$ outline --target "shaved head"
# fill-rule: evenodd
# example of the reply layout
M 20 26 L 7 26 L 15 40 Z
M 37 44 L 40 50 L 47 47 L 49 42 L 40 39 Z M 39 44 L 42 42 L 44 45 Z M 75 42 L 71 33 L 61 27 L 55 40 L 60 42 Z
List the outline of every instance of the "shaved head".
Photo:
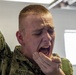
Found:
M 44 6 L 40 5 L 31 5 L 27 6 L 21 10 L 21 11 L 19 15 L 19 30 L 22 31 L 27 28 L 23 28 L 28 26 L 24 26 L 28 24 L 27 23 L 26 21 L 26 24 L 24 25 L 23 20 L 27 18 L 27 16 L 32 14 L 33 15 L 39 15 L 43 16 L 49 14 L 49 17 L 50 15 L 52 19 L 52 16 L 50 12 L 49 13 L 48 8 L 47 10 Z

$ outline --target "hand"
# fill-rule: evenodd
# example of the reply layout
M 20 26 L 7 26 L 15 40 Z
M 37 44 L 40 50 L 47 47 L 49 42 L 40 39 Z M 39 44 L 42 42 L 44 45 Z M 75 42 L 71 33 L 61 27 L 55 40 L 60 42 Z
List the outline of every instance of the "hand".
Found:
M 34 61 L 38 64 L 42 71 L 45 75 L 65 75 L 61 69 L 60 70 L 60 65 L 61 61 L 60 58 L 56 57 L 54 58 L 50 58 L 45 55 L 41 52 L 37 53 L 39 52 L 35 52 L 33 55 L 33 57 Z

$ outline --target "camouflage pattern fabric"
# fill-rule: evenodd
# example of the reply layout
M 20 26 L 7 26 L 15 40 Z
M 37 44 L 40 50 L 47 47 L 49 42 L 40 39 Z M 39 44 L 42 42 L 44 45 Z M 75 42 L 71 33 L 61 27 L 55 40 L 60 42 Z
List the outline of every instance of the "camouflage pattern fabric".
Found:
M 0 59 L 5 57 L 5 56 L 9 57 L 11 53 L 11 51 L 9 47 L 4 38 L 4 37 L 0 31 Z
M 38 66 L 33 64 L 34 63 L 31 63 L 26 57 L 25 59 L 25 55 L 24 57 L 20 52 L 21 47 L 20 46 L 16 46 L 13 56 L 11 67 L 10 75 L 44 75 Z M 65 58 L 61 58 L 62 62 L 62 67 L 60 68 L 64 71 L 65 75 L 73 75 L 73 68 L 71 63 L 69 62 L 71 61 L 67 61 L 69 60 Z M 55 53 L 53 53 L 53 56 L 55 56 L 59 57 L 59 55 Z M 66 68 L 66 69 L 65 70 L 65 68 Z
M 73 67 L 71 63 L 68 59 L 64 58 L 61 58 L 62 63 L 62 67 L 61 67 L 65 74 L 66 75 L 73 75 Z M 61 57 L 58 55 L 59 54 L 54 53 L 53 52 L 53 56 Z
M 0 53 L 4 48 L 5 44 L 5 40 L 4 37 L 0 31 Z
M 26 57 L 22 55 L 20 51 L 21 47 L 20 46 L 16 46 L 14 52 L 11 53 L 10 49 L 7 43 L 6 43 L 4 38 L 2 34 L 1 33 L 0 31 L 0 75 L 46 75 L 44 74 L 43 73 L 38 66 L 33 63 L 30 62 Z M 73 69 L 72 65 L 69 60 L 65 58 L 61 58 L 62 62 L 62 67 L 61 67 L 65 74 L 66 75 L 73 75 Z M 55 56 L 59 57 L 60 56 L 55 53 L 52 55 Z
M 2 35 L 2 33 L 0 32 L 0 75 L 6 75 L 6 74 L 8 75 L 7 73 L 9 70 L 7 71 L 8 68 L 9 62 L 12 55 L 11 55 L 11 52 L 9 47 L 8 44 L 5 42 L 4 36 Z M 6 71 L 7 71 L 7 72 Z
M 64 71 L 65 75 L 73 75 L 73 67 L 69 60 L 65 58 L 61 58 L 62 62 L 62 70 Z
M 14 51 L 12 60 L 10 74 L 8 75 L 44 75 L 38 66 L 37 66 L 33 64 L 26 58 L 25 59 L 25 55 L 24 57 L 19 50 L 20 50 L 20 45 L 19 47 L 17 46 Z

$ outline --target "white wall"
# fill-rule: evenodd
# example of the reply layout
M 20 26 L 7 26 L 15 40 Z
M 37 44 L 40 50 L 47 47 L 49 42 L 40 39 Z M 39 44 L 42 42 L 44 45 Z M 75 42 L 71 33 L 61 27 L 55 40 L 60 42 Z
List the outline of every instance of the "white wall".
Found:
M 14 49 L 15 45 L 17 45 L 18 44 L 15 34 L 18 28 L 18 16 L 19 12 L 23 7 L 27 5 L 28 4 L 23 3 L 11 2 L 6 2 L 0 1 L 0 30 L 3 34 L 6 40 L 6 41 L 9 45 L 12 51 Z M 65 57 L 65 53 L 64 40 L 64 30 L 67 29 L 76 29 L 76 10 L 66 10 L 52 9 L 51 12 L 52 12 L 55 26 L 56 35 L 56 39 L 55 43 L 54 52 L 57 52 L 61 57 Z M 73 66 L 74 70 L 74 75 L 76 75 L 76 66 Z
M 54 9 L 50 11 L 52 12 L 54 21 L 56 34 L 56 39 L 55 43 L 54 52 L 57 52 L 61 57 L 65 57 L 65 52 L 64 39 L 64 30 L 68 29 L 66 30 L 71 29 L 75 29 L 76 31 L 76 10 L 64 10 Z M 76 65 L 73 66 L 74 71 L 73 75 L 76 75 Z M 76 58 L 72 58 L 74 59 Z M 70 53 L 70 55 L 71 55 L 71 54 Z M 75 60 L 75 61 L 76 61 L 76 60 Z
M 18 44 L 16 37 L 16 35 L 15 35 L 18 28 L 18 16 L 20 11 L 25 5 L 25 3 L 22 3 L 18 2 L 20 3 L 14 2 L 10 2 L 0 1 L 0 31 L 3 33 L 7 43 L 8 43 L 11 49 L 13 50 L 15 45 Z
M 72 29 L 70 30 L 75 29 L 76 31 L 76 10 L 64 10 L 56 9 L 52 9 L 51 12 L 52 12 L 54 21 L 56 34 L 56 40 L 55 45 L 56 43 L 55 48 L 55 52 L 57 52 L 61 55 L 59 56 L 65 57 L 65 53 L 64 49 L 65 51 L 64 42 L 64 30 L 68 30 Z M 62 53 L 62 51 L 63 51 L 63 52 Z

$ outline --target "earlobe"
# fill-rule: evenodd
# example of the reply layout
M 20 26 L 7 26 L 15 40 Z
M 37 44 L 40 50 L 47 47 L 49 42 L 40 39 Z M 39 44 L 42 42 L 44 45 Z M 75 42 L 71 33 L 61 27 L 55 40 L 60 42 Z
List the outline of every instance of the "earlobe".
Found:
M 20 44 L 23 45 L 24 44 L 23 39 L 23 37 L 20 31 L 17 31 L 16 34 L 17 39 Z

